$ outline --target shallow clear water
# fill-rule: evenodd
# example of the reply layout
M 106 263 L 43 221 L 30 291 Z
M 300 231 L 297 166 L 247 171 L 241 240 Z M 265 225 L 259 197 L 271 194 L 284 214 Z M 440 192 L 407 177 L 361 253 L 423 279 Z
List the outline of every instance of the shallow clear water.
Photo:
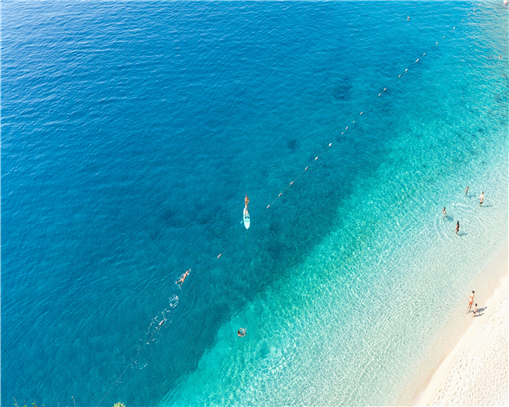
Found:
M 468 18 L 473 3 L 14 3 L 3 2 L 2 75 L 2 403 L 34 397 L 46 405 L 67 404 L 96 405 L 138 352 L 139 356 L 103 401 L 105 406 L 119 400 L 132 405 L 268 404 L 363 405 L 406 403 L 445 349 L 430 351 L 433 342 L 452 340 L 466 323 L 459 319 L 454 333 L 442 330 L 448 315 L 463 311 L 461 303 L 484 263 L 507 238 L 507 9 L 500 3 L 486 3 Z M 331 146 L 268 211 L 264 209 L 331 142 Z M 240 223 L 245 193 L 249 193 L 252 228 L 247 233 Z M 181 291 L 173 284 L 188 267 L 193 268 Z M 235 335 L 239 326 L 246 326 L 249 334 L 241 340 Z M 480 209 L 476 198 L 484 189 L 487 203 Z M 461 225 L 459 237 L 453 231 L 457 219 Z M 161 318 L 167 322 L 155 331 Z

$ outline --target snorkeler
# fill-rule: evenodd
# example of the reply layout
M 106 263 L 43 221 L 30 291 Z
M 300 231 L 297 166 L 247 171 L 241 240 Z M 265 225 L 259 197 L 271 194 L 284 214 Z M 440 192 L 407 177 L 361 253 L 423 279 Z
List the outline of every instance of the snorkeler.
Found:
M 181 288 L 185 280 L 189 274 L 189 273 L 191 270 L 191 268 L 189 269 L 182 275 L 180 280 L 176 281 L 175 284 L 179 284 L 180 282 L 180 286 Z
M 239 337 L 244 337 L 246 334 L 246 328 L 240 328 L 237 333 Z

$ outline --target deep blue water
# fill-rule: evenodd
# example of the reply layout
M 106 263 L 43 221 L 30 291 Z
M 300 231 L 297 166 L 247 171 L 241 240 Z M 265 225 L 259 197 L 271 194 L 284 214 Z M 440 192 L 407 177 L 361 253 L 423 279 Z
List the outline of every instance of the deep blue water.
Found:
M 59 404 L 96 405 L 138 352 L 139 356 L 103 401 L 106 406 L 122 399 L 127 405 L 284 404 L 265 387 L 245 382 L 256 373 L 235 363 L 235 372 L 217 362 L 226 355 L 214 356 L 223 331 L 237 318 L 251 331 L 257 322 L 244 320 L 248 314 L 281 321 L 299 320 L 308 300 L 277 299 L 299 285 L 303 264 L 313 264 L 307 275 L 321 275 L 324 263 L 337 255 L 323 255 L 322 246 L 333 237 L 338 246 L 335 274 L 327 275 L 331 283 L 345 277 L 362 280 L 362 269 L 342 265 L 372 261 L 361 249 L 382 240 L 392 253 L 411 249 L 397 235 L 394 201 L 407 200 L 396 210 L 406 214 L 397 224 L 426 217 L 431 205 L 455 205 L 456 197 L 449 195 L 419 197 L 420 190 L 451 191 L 451 176 L 462 185 L 476 179 L 501 182 L 498 196 L 492 191 L 493 213 L 470 230 L 470 238 L 507 208 L 507 9 L 497 3 L 487 3 L 469 18 L 472 2 L 273 2 L 2 2 L 2 406 L 34 398 L 47 406 Z M 370 381 L 376 374 L 364 376 L 365 390 L 340 380 L 348 396 L 331 396 L 332 404 L 362 404 L 362 400 L 389 402 Z M 227 344 L 226 354 L 245 359 L 246 366 L 270 359 L 272 349 L 285 347 L 268 342 L 254 351 Z M 286 404 L 323 404 L 323 400 L 298 398 L 305 390 L 291 374 L 305 367 L 293 363 L 277 389 L 296 388 Z M 334 145 L 267 211 L 266 207 L 330 143 Z M 252 228 L 247 232 L 240 223 L 245 193 L 250 197 Z M 394 181 L 399 186 L 378 202 L 375 194 Z M 496 249 L 490 245 L 469 260 L 473 265 Z M 173 283 L 191 266 L 191 274 L 181 290 Z M 275 311 L 290 305 L 299 311 L 284 318 Z M 315 333 L 317 342 L 324 338 L 304 322 L 298 333 Z M 352 322 L 357 328 L 370 323 L 366 315 Z M 368 295 L 373 286 L 367 283 L 356 295 Z M 308 320 L 319 319 L 325 311 L 322 306 Z M 261 301 L 264 310 L 245 313 Z M 396 284 L 378 274 L 380 284 Z M 242 386 L 257 390 L 251 399 Z M 287 347 L 298 347 L 307 342 L 299 340 Z M 319 351 L 305 359 L 320 360 Z M 167 322 L 156 332 L 161 319 Z M 272 375 L 270 362 L 265 374 Z

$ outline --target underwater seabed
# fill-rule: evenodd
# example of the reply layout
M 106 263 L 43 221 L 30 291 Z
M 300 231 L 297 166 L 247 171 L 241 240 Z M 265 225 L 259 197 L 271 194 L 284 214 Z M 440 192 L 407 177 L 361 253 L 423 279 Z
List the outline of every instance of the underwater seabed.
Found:
M 468 326 L 463 310 L 473 280 L 495 279 L 483 266 L 507 240 L 507 160 L 506 153 L 507 135 L 502 126 L 484 130 L 489 133 L 475 143 L 464 141 L 470 151 L 483 151 L 483 160 L 468 155 L 451 134 L 455 130 L 441 128 L 440 123 L 429 119 L 426 132 L 419 126 L 407 133 L 408 123 L 387 149 L 385 161 L 372 176 L 362 181 L 339 211 L 344 220 L 288 277 L 269 287 L 235 315 L 217 332 L 213 347 L 203 355 L 196 370 L 160 405 L 242 404 L 249 405 L 301 404 L 320 405 L 390 405 L 410 403 L 423 380 L 433 371 Z M 489 200 L 480 208 L 477 198 L 481 191 L 489 191 Z M 247 336 L 241 339 L 234 333 L 240 326 L 247 327 Z M 460 118 L 465 126 L 475 119 L 466 116 Z M 457 236 L 453 230 L 458 219 L 461 226 Z M 462 160 L 450 154 L 456 149 Z M 468 196 L 463 192 L 468 184 L 471 188 Z M 447 207 L 447 217 L 442 216 L 443 205 Z M 426 144 L 437 145 L 441 148 L 426 148 Z
M 463 307 L 472 285 L 494 278 L 482 266 L 507 238 L 507 58 L 497 59 L 507 48 L 507 7 L 490 1 L 459 25 L 474 5 L 458 2 L 356 2 L 179 2 L 97 3 L 3 2 L 2 7 L 2 347 L 2 399 L 34 400 L 47 405 L 88 405 L 112 405 L 119 400 L 128 405 L 406 404 L 464 328 Z M 245 193 L 250 196 L 250 230 L 241 225 Z M 309 169 L 267 210 L 267 206 L 309 165 Z M 175 283 L 187 269 L 192 270 L 181 288 Z M 476 197 L 485 190 L 486 202 L 480 209 Z M 236 335 L 240 326 L 248 329 L 244 339 Z

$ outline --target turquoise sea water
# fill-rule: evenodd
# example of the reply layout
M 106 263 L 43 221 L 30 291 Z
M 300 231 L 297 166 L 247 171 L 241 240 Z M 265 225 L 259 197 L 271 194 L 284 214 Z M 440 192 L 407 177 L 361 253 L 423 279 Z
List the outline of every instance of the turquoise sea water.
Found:
M 450 317 L 461 313 L 473 280 L 479 279 L 482 267 L 507 239 L 507 107 L 508 99 L 507 10 L 502 3 L 432 2 L 257 3 L 2 2 L 2 405 L 33 398 L 48 405 L 91 405 L 109 405 L 121 400 L 128 405 L 405 405 L 468 322 L 462 317 L 449 326 Z M 240 223 L 245 193 L 249 194 L 252 228 L 247 232 Z M 174 283 L 188 267 L 193 268 L 181 291 Z M 310 164 L 309 169 L 266 211 L 266 207 Z M 485 190 L 486 204 L 479 208 L 476 197 Z M 238 339 L 236 330 L 247 326 L 247 337 Z M 331 143 L 331 147 L 313 164 L 313 160 Z M 460 235 L 453 233 L 459 219 Z

